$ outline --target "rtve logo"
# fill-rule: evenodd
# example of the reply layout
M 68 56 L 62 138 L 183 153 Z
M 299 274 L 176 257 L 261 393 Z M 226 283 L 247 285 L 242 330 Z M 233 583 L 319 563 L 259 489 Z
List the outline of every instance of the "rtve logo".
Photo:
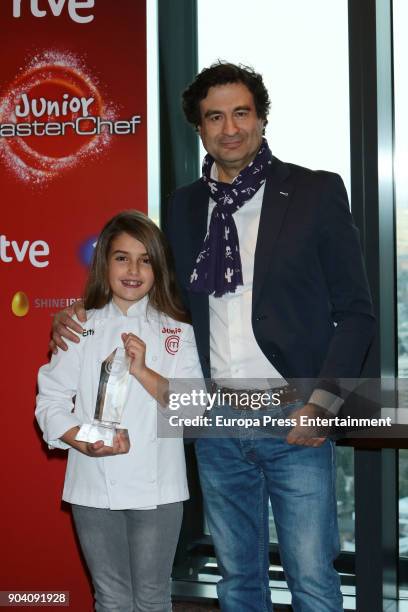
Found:
M 9 241 L 5 235 L 0 235 L 0 262 L 6 263 L 10 263 L 16 260 L 17 262 L 22 263 L 28 254 L 28 258 L 32 266 L 38 268 L 48 267 L 49 262 L 47 258 L 50 252 L 48 243 L 42 240 L 36 240 L 31 243 L 26 239 L 21 245 L 15 240 Z
M 62 13 L 64 6 L 68 4 L 68 12 L 71 19 L 76 22 L 82 24 L 89 23 L 94 19 L 94 15 L 83 16 L 78 14 L 78 10 L 95 8 L 95 0 L 13 0 L 13 17 L 17 18 L 21 18 L 21 5 L 30 5 L 31 13 L 34 17 L 44 17 L 47 15 L 47 11 L 44 7 L 48 6 L 55 17 L 59 17 Z M 39 7 L 40 3 L 43 8 Z

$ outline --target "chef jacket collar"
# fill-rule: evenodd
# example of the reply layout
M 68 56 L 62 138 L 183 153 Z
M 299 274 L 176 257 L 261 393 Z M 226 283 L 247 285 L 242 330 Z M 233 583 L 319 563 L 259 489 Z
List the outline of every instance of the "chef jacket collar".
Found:
M 108 316 L 113 316 L 134 317 L 146 317 L 146 315 L 149 299 L 147 295 L 128 308 L 126 315 L 123 313 L 119 307 L 115 304 L 113 300 L 109 303 L 108 308 Z

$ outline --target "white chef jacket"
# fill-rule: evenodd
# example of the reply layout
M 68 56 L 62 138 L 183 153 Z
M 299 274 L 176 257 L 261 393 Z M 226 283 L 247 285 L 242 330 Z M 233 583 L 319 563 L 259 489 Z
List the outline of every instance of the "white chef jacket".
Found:
M 72 427 L 93 422 L 101 365 L 117 346 L 124 346 L 120 334 L 132 332 L 146 343 L 146 365 L 166 378 L 189 379 L 203 379 L 191 325 L 177 321 L 149 307 L 147 296 L 129 308 L 125 316 L 112 301 L 103 308 L 88 312 L 83 335 L 78 343 L 69 342 L 69 351 L 60 351 L 39 371 L 36 416 L 49 447 L 69 448 L 63 495 L 63 499 L 68 502 L 98 508 L 123 509 L 150 509 L 162 504 L 185 500 L 189 497 L 186 475 L 183 441 L 182 437 L 157 438 L 157 402 L 142 386 L 135 377 L 131 375 L 121 426 L 128 429 L 131 445 L 129 453 L 105 457 L 89 457 L 58 439 Z M 73 396 L 76 405 L 73 411 Z

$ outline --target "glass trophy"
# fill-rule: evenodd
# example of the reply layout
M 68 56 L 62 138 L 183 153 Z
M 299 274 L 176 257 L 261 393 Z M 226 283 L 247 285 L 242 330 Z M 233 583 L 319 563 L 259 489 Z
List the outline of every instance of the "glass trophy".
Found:
M 106 446 L 113 446 L 113 441 L 115 434 L 120 427 L 126 397 L 129 378 L 129 360 L 124 348 L 118 347 L 102 362 L 101 366 L 100 375 L 93 422 L 82 425 L 76 436 L 75 440 L 93 443 L 101 439 Z

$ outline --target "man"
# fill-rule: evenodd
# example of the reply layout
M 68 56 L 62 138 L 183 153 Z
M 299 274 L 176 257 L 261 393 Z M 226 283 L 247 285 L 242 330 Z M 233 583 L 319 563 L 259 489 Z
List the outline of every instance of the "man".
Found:
M 201 180 L 177 190 L 171 198 L 167 231 L 173 249 L 179 282 L 191 313 L 204 374 L 219 383 L 217 388 L 238 388 L 281 393 L 281 415 L 288 414 L 299 421 L 286 437 L 258 437 L 243 429 L 233 437 L 205 437 L 196 440 L 196 451 L 208 525 L 213 538 L 222 578 L 217 587 L 223 612 L 256 612 L 272 610 L 268 576 L 268 497 L 273 509 L 283 566 L 296 612 L 338 612 L 343 609 L 339 578 L 332 565 L 339 549 L 336 513 L 334 447 L 322 434 L 307 435 L 299 423 L 300 415 L 336 414 L 342 403 L 337 384 L 338 379 L 358 377 L 374 332 L 374 318 L 356 230 L 351 217 L 343 184 L 339 176 L 326 172 L 316 172 L 277 160 L 271 153 L 263 134 L 270 103 L 262 78 L 251 69 L 221 62 L 201 72 L 183 95 L 183 105 L 187 120 L 195 126 L 207 151 Z M 304 404 L 298 403 L 302 395 L 289 382 L 294 379 L 316 379 Z M 234 412 L 234 406 L 219 409 Z

